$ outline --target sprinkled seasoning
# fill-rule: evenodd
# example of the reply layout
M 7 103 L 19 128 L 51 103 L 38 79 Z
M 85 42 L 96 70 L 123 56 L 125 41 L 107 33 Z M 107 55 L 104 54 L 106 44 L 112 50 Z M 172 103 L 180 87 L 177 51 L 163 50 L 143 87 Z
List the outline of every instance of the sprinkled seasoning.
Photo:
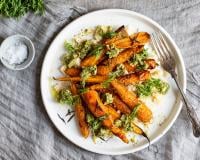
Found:
M 13 43 L 15 44 L 8 47 L 3 55 L 3 59 L 9 63 L 11 65 L 18 65 L 22 63 L 27 59 L 28 55 L 28 49 L 26 45 L 24 43 L 20 42 L 15 42 L 17 43 Z

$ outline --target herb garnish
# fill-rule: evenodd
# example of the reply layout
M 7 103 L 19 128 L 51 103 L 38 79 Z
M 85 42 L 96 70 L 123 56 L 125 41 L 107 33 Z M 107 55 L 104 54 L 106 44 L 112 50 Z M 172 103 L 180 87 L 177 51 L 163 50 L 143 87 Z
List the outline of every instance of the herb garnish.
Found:
M 102 44 L 98 44 L 98 45 L 93 46 L 92 51 L 88 54 L 93 55 L 97 56 L 96 57 L 96 58 L 100 58 L 99 57 L 102 53 L 104 49 L 104 46 Z
M 87 40 L 86 40 L 80 43 L 70 43 L 66 41 L 65 43 L 64 41 L 64 46 L 67 52 L 68 53 L 64 55 L 63 60 L 64 64 L 66 64 L 70 69 L 72 66 L 76 66 L 74 64 L 77 60 L 78 58 L 80 62 L 80 59 L 82 59 L 89 53 L 92 48 L 93 44 L 91 41 Z M 71 62 L 71 66 L 70 64 Z
M 107 54 L 109 58 L 118 57 L 116 56 L 120 53 L 120 49 L 119 49 L 114 46 L 111 46 L 107 48 L 110 49 L 105 53 Z
M 147 69 L 148 67 L 146 62 L 145 64 L 145 61 L 148 57 L 148 53 L 146 49 L 143 50 L 143 51 L 137 54 L 136 54 L 131 58 L 130 63 L 134 65 L 135 67 L 136 65 L 136 69 L 139 70 Z
M 77 101 L 79 99 L 78 96 L 73 96 L 71 92 L 72 91 L 70 91 L 67 89 L 64 89 L 60 90 L 57 94 L 56 99 L 59 103 L 63 104 L 74 105 Z
M 44 2 L 43 0 L 1 0 L 0 3 L 0 15 L 7 17 L 19 18 L 20 17 L 24 15 L 29 11 L 33 11 L 36 14 L 43 14 L 45 9 Z
M 85 87 L 85 81 L 92 75 L 96 75 L 97 73 L 97 67 L 95 66 L 89 66 L 91 67 L 87 67 L 83 68 L 81 74 L 80 73 L 81 79 L 81 83 L 82 87 Z
M 115 121 L 115 124 L 116 126 L 124 128 L 125 131 L 132 131 L 132 125 L 133 121 L 137 115 L 137 112 L 140 106 L 140 104 L 139 104 L 135 106 L 132 112 L 128 115 L 123 114 L 120 119 Z
M 104 105 L 110 104 L 113 103 L 113 98 L 112 94 L 108 93 L 104 93 L 106 94 L 102 94 L 104 95 L 102 96 L 104 101 Z
M 113 31 L 110 31 L 106 32 L 104 35 L 103 33 L 103 38 L 108 38 L 106 39 L 111 38 L 112 38 L 117 35 L 117 33 Z
M 108 79 L 102 83 L 103 87 L 107 88 L 109 86 L 110 82 L 111 82 L 118 77 L 125 74 L 125 68 L 123 64 L 119 64 L 121 65 L 118 65 L 116 71 L 110 73 Z
M 154 93 L 166 94 L 169 88 L 169 84 L 168 83 L 163 81 L 159 79 L 153 78 L 150 79 L 142 83 L 137 85 L 136 87 L 136 91 L 139 97 L 140 96 L 150 96 Z
M 90 90 L 87 88 L 80 88 L 79 91 L 81 94 L 85 93 Z
M 75 49 L 72 44 L 66 41 L 64 42 L 64 46 L 67 51 L 67 52 L 71 54 L 75 52 Z
M 92 132 L 93 138 L 95 138 L 98 134 L 98 133 L 100 130 L 102 126 L 102 121 L 108 116 L 106 115 L 96 118 L 91 114 L 89 113 L 87 113 L 86 118 L 87 123 L 88 123 L 90 128 Z

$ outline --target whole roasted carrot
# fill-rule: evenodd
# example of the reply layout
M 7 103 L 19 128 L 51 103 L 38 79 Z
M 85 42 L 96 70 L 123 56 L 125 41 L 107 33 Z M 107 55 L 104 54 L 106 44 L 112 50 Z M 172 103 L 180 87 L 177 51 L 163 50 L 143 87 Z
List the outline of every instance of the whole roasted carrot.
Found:
M 107 76 L 103 76 L 95 75 L 97 76 L 92 76 L 85 80 L 86 82 L 91 83 L 100 83 L 104 82 L 107 78 Z M 78 82 L 82 81 L 81 77 L 61 77 L 55 78 L 54 76 L 54 80 L 63 81 L 65 81 Z
M 105 115 L 107 115 L 107 118 L 103 120 L 102 124 L 107 128 L 111 130 L 112 133 L 121 139 L 126 143 L 128 143 L 128 139 L 126 137 L 125 133 L 120 129 L 113 124 L 114 119 L 118 118 L 119 117 L 113 110 L 111 111 L 105 106 L 103 106 L 101 102 L 99 104 L 99 97 L 97 92 L 93 90 L 91 90 L 82 94 L 84 100 L 91 112 L 95 117 L 99 117 Z M 99 111 L 100 109 L 102 114 L 99 114 Z
M 140 105 L 137 111 L 137 118 L 143 122 L 149 122 L 152 118 L 152 111 L 141 101 L 137 98 L 136 94 L 135 94 L 132 92 L 128 91 L 128 90 L 125 86 L 121 84 L 116 80 L 115 80 L 111 82 L 111 84 L 116 91 L 119 96 L 123 102 L 127 104 L 131 110 L 135 107 L 135 106 Z
M 86 113 L 85 109 L 82 104 L 81 99 L 75 104 L 75 114 L 79 125 L 80 131 L 83 137 L 86 138 L 89 136 L 89 127 L 86 121 Z M 73 82 L 71 85 L 71 91 L 73 95 L 77 95 L 78 94 L 76 86 Z
M 129 59 L 135 54 L 139 52 L 143 49 L 143 46 L 136 46 L 138 47 L 127 49 L 125 50 L 120 53 L 119 54 L 118 56 L 110 59 L 105 60 L 103 63 L 105 65 L 101 65 L 97 67 L 97 74 L 100 75 L 108 75 L 116 66 L 125 62 Z
M 146 70 L 134 73 L 129 74 L 122 76 L 121 75 L 118 79 L 117 77 L 118 82 L 122 83 L 123 85 L 136 84 L 140 82 L 144 81 L 148 79 L 150 79 L 151 76 L 149 71 L 144 71 Z

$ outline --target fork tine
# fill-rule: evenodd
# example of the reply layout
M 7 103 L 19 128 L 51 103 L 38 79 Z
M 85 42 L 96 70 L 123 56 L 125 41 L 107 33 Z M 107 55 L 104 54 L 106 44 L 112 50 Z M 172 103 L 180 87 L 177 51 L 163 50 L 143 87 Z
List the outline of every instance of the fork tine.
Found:
M 158 55 L 162 58 L 160 59 L 164 61 L 166 59 L 164 55 L 163 56 L 163 51 L 160 46 L 160 41 L 159 43 L 158 38 L 156 34 L 154 33 L 153 32 L 152 36 L 154 40 L 157 47 L 158 53 L 159 54 L 161 55 Z
M 161 52 L 164 60 L 165 59 L 169 59 L 170 57 L 168 52 L 164 44 L 162 43 L 165 43 L 161 40 L 160 36 L 161 36 L 159 32 L 155 32 L 156 39 L 158 44 L 159 44 L 160 50 L 162 50 L 162 52 Z
M 160 51 L 159 52 L 158 48 L 154 35 L 152 33 L 151 38 L 154 50 L 156 51 L 157 55 L 159 60 L 162 61 L 162 56 L 161 58 Z
M 168 45 L 161 32 L 159 30 L 158 35 L 159 33 L 159 37 L 162 42 L 162 44 L 166 54 L 167 54 L 168 58 L 171 58 L 171 50 Z

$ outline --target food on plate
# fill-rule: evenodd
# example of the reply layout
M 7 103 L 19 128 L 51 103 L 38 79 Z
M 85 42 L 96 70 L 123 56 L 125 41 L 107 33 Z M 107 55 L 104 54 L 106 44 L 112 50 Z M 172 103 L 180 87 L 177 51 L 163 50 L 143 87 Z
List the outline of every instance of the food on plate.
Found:
M 85 138 L 89 137 L 90 132 L 95 142 L 99 138 L 103 140 L 115 136 L 128 144 L 131 140 L 127 133 L 131 133 L 145 137 L 149 141 L 148 135 L 143 128 L 143 124 L 148 126 L 153 120 L 153 112 L 150 105 L 145 103 L 143 100 L 144 97 L 155 97 L 157 95 L 165 95 L 169 89 L 169 84 L 161 77 L 156 77 L 154 72 L 159 66 L 156 56 L 149 44 L 150 38 L 150 34 L 146 32 L 138 32 L 131 34 L 128 33 L 126 27 L 122 26 L 115 30 L 110 26 L 98 26 L 93 28 L 85 29 L 79 34 L 75 35 L 71 41 L 66 41 L 64 45 L 66 52 L 61 59 L 62 66 L 60 68 L 62 75 L 57 77 L 53 77 L 56 83 L 52 87 L 54 91 L 54 97 L 57 102 L 62 104 L 66 104 L 74 107 L 76 117 L 80 130 L 81 135 Z M 61 85 L 62 82 L 66 85 Z

